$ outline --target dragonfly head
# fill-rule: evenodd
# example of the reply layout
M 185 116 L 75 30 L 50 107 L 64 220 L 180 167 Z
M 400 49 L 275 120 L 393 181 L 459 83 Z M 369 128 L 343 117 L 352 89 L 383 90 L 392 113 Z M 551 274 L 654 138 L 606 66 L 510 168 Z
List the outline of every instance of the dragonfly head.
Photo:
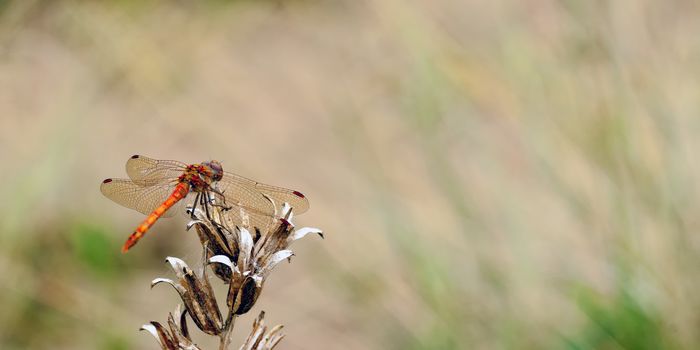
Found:
M 221 180 L 223 176 L 223 171 L 222 164 L 215 160 L 211 160 L 213 161 L 203 162 L 202 165 L 207 166 L 211 171 L 211 176 L 212 180 L 217 181 Z

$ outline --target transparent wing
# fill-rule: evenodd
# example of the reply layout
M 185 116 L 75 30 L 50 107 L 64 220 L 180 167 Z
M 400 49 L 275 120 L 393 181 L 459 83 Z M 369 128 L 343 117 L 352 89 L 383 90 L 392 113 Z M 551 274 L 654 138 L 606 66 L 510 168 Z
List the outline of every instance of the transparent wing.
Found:
M 226 206 L 235 206 L 243 209 L 250 215 L 259 215 L 273 217 L 275 214 L 275 205 L 262 195 L 255 187 L 256 183 L 255 181 L 230 173 L 224 173 L 223 177 L 216 185 L 217 190 L 224 195 Z
M 264 231 L 275 221 L 274 215 L 270 215 L 250 210 L 251 209 L 235 205 L 229 205 L 230 209 L 226 212 L 228 218 L 232 220 L 235 225 L 240 225 L 250 227 L 256 227 Z
M 219 189 L 226 196 L 227 203 L 235 204 L 250 209 L 255 209 L 261 212 L 266 213 L 270 212 L 270 215 L 274 215 L 274 207 L 281 208 L 284 202 L 289 203 L 292 207 L 295 214 L 300 214 L 306 211 L 309 207 L 308 200 L 300 192 L 260 183 L 233 173 L 224 172 L 223 178 L 219 181 L 217 185 Z M 269 196 L 275 202 L 273 206 L 262 194 Z
M 266 199 L 269 205 L 262 210 L 259 208 L 254 208 L 248 205 L 234 203 L 232 199 L 225 196 L 225 206 L 223 197 L 216 192 L 209 192 L 212 205 L 218 205 L 226 207 L 225 214 L 226 219 L 230 219 L 235 225 L 240 225 L 248 227 L 256 227 L 262 230 L 268 228 L 271 224 L 275 222 L 276 218 L 274 214 L 274 207 L 270 201 Z M 193 195 L 189 195 L 182 201 L 188 209 L 193 207 L 197 196 Z M 205 210 L 202 206 L 206 198 L 200 198 L 200 202 L 195 206 L 200 210 Z
M 157 185 L 145 187 L 130 180 L 126 179 L 105 179 L 101 185 L 100 189 L 104 196 L 123 206 L 137 211 L 147 215 L 151 213 L 159 206 L 170 196 L 174 189 L 175 183 Z M 165 213 L 162 217 L 170 217 L 177 211 L 172 208 Z
M 309 208 L 309 203 L 306 197 L 301 192 L 274 186 L 261 183 L 257 183 L 256 188 L 261 192 L 269 196 L 274 200 L 276 205 L 280 207 L 286 202 L 292 207 L 294 214 L 300 214 L 306 212 Z
M 126 170 L 129 177 L 133 182 L 141 186 L 151 186 L 159 184 L 168 183 L 180 176 L 186 170 L 187 164 L 178 161 L 168 160 L 157 160 L 139 155 L 134 155 L 126 162 Z

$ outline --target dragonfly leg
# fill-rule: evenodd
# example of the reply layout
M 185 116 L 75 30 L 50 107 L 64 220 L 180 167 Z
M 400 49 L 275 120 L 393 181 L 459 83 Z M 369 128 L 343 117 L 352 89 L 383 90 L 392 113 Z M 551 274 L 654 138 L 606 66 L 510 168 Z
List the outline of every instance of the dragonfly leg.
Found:
M 201 193 L 197 193 L 191 209 L 190 210 L 190 215 L 192 219 L 195 219 L 195 210 L 197 206 L 197 204 L 200 200 Z
M 205 191 L 202 196 L 201 201 L 202 199 L 202 203 L 201 203 L 205 209 L 206 215 L 209 220 L 211 220 L 211 216 L 209 210 L 209 205 L 211 205 L 211 199 L 209 193 L 210 192 Z
M 216 188 L 211 188 L 211 191 L 219 195 L 221 198 L 223 202 L 223 204 L 219 204 L 218 206 L 222 208 L 224 210 L 229 210 L 233 207 L 226 205 L 226 198 L 224 195 L 223 191 L 220 191 Z
M 225 211 L 232 209 L 232 207 L 231 206 L 227 206 L 225 201 L 226 199 L 222 192 L 215 188 L 211 188 L 210 191 L 217 194 L 222 198 L 223 204 L 212 203 L 212 205 L 222 208 Z

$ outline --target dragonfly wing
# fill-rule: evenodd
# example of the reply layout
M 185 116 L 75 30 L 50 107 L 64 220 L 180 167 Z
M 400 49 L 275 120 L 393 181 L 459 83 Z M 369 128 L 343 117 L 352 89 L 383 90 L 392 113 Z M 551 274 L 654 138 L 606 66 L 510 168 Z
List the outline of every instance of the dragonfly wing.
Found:
M 277 206 L 281 206 L 285 202 L 291 206 L 295 214 L 300 214 L 306 212 L 309 208 L 309 203 L 306 197 L 301 192 L 288 189 L 260 183 L 256 183 L 256 189 L 272 198 Z
M 150 214 L 168 198 L 172 194 L 175 184 L 164 184 L 145 187 L 130 180 L 126 179 L 105 179 L 100 187 L 101 191 L 106 197 L 123 206 L 137 211 L 147 215 Z M 161 216 L 165 217 L 169 217 L 173 215 L 175 210 L 170 209 Z
M 134 155 L 126 162 L 126 170 L 129 177 L 133 182 L 141 186 L 151 186 L 159 184 L 168 183 L 175 179 L 183 173 L 187 165 L 179 161 L 167 160 L 157 160 L 139 155 Z
M 252 212 L 246 208 L 236 205 L 229 205 L 230 209 L 227 212 L 227 218 L 231 219 L 235 225 L 240 225 L 250 227 L 256 227 L 264 231 L 275 221 L 274 215 L 269 215 Z
M 268 196 L 275 202 L 274 205 L 279 210 L 285 202 L 292 206 L 295 214 L 300 214 L 308 210 L 309 204 L 304 195 L 300 192 L 280 187 L 260 183 L 236 174 L 225 172 L 218 185 L 220 190 L 222 190 L 228 201 L 230 197 L 233 204 L 238 204 L 244 207 L 260 208 L 269 206 L 269 200 L 264 199 L 264 201 L 259 199 L 264 194 Z
M 224 173 L 223 177 L 216 185 L 218 191 L 224 195 L 226 204 L 230 206 L 234 205 L 244 209 L 251 215 L 260 215 L 272 217 L 275 215 L 275 205 L 271 201 L 264 197 L 262 193 L 257 190 L 256 186 L 257 182 L 231 173 Z

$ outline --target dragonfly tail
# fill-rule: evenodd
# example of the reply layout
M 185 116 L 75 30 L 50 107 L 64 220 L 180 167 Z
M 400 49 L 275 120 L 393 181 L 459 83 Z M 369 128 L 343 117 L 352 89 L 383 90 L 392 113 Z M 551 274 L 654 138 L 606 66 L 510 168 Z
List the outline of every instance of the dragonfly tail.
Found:
M 126 253 L 129 249 L 135 245 L 141 237 L 143 237 L 153 224 L 169 209 L 176 203 L 185 197 L 189 191 L 189 186 L 185 183 L 180 183 L 166 200 L 166 201 L 153 211 L 135 230 L 127 239 L 122 248 L 122 253 Z
M 128 238 L 124 244 L 122 248 L 122 253 L 126 253 L 130 248 L 134 246 L 137 242 L 145 233 L 144 231 L 143 233 L 136 231 L 134 231 Z

